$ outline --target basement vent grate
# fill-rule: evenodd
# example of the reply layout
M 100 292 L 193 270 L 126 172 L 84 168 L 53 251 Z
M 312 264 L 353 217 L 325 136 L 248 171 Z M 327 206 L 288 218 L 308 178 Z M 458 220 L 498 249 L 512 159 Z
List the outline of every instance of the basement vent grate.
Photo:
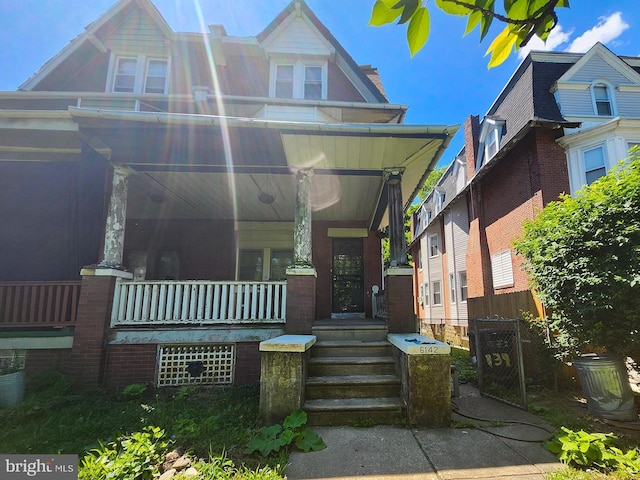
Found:
M 232 384 L 235 370 L 235 350 L 234 345 L 165 345 L 159 346 L 157 381 L 157 387 L 191 385 L 227 385 Z

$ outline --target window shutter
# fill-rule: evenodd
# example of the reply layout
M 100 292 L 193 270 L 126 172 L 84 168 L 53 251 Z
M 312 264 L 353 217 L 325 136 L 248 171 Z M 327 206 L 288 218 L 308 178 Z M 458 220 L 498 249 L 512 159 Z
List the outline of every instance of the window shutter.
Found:
M 494 288 L 501 288 L 510 287 L 514 285 L 513 267 L 512 262 L 511 253 L 510 249 L 496 254 L 491 257 L 493 284 Z

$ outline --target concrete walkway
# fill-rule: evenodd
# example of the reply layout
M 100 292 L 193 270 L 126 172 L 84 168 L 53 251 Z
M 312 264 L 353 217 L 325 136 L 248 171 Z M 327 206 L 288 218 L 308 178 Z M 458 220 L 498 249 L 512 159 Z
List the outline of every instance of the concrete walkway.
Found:
M 459 412 L 469 416 L 495 421 L 493 423 L 474 420 L 452 413 L 453 422 L 473 422 L 478 428 L 415 429 L 387 426 L 364 428 L 342 426 L 338 427 L 313 427 L 328 446 L 325 450 L 309 453 L 293 452 L 290 457 L 290 463 L 285 472 L 289 480 L 316 479 L 342 480 L 346 479 L 395 480 L 482 479 L 486 480 L 506 478 L 532 480 L 544 480 L 544 474 L 561 467 L 555 456 L 542 447 L 541 442 L 548 438 L 553 428 L 545 425 L 539 417 L 521 410 L 481 396 L 475 388 L 463 385 L 460 390 L 460 397 L 452 399 Z M 506 424 L 508 420 L 530 424 Z

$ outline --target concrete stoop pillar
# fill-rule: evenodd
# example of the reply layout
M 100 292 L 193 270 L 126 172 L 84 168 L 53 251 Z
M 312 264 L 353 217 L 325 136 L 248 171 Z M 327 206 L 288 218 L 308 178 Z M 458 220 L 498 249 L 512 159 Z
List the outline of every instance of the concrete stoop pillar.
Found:
M 411 333 L 418 332 L 418 326 L 416 322 L 416 316 L 414 312 L 413 298 L 413 268 L 409 267 L 389 267 L 385 273 L 385 299 L 387 311 L 387 322 L 389 333 Z

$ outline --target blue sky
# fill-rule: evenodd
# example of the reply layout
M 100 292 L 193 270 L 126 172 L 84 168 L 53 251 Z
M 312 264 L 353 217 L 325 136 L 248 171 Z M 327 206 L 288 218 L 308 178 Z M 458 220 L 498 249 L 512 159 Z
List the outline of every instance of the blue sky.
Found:
M 372 27 L 367 25 L 374 0 L 306 0 L 310 7 L 358 64 L 370 64 L 378 68 L 390 102 L 410 106 L 405 123 L 418 124 L 462 124 L 469 114 L 484 114 L 522 60 L 516 53 L 500 66 L 489 70 L 484 54 L 490 42 L 489 38 L 479 45 L 477 31 L 463 38 L 465 20 L 445 15 L 432 7 L 430 39 L 423 50 L 411 59 L 405 40 L 405 28 L 396 26 Z M 15 90 L 39 68 L 113 4 L 116 0 L 0 0 L 0 90 Z M 598 40 L 619 55 L 640 56 L 640 5 L 637 0 L 573 0 L 571 9 L 559 9 L 559 25 L 545 46 L 537 42 L 533 46 L 537 49 L 584 51 Z M 200 31 L 201 25 L 223 24 L 230 35 L 256 35 L 288 4 L 290 0 L 151 0 L 174 31 Z M 440 164 L 448 164 L 462 145 L 462 136 L 459 132 Z M 494 37 L 503 27 L 496 22 L 488 37 Z

